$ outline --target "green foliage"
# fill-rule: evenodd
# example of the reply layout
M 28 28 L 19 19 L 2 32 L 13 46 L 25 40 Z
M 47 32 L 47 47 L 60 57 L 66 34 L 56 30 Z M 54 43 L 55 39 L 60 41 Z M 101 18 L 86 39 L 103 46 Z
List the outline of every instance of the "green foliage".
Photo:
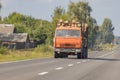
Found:
M 54 26 L 53 30 L 54 30 L 56 25 L 59 20 L 59 19 L 63 18 L 62 19 L 66 17 L 68 15 L 64 15 L 66 14 L 65 9 L 60 6 L 58 8 L 57 6 L 54 10 L 52 17 L 52 25 Z
M 21 24 L 15 24 L 15 33 L 23 33 L 27 31 L 25 30 L 27 30 L 25 26 Z
M 71 1 L 69 4 L 68 9 L 68 11 L 67 11 L 71 18 L 71 19 L 76 18 L 77 18 L 79 22 L 86 22 L 89 17 L 90 17 L 90 12 L 92 11 L 91 7 L 90 7 L 88 2 L 82 2 L 80 1 L 75 3 Z
M 0 46 L 0 54 L 3 54 L 4 55 L 9 53 L 7 48 L 5 47 Z
M 9 50 L 9 54 L 3 55 L 4 54 L 0 54 L 0 62 L 4 62 L 7 61 L 7 62 L 11 61 L 15 61 L 29 59 L 35 59 L 39 58 L 40 59 L 41 58 L 52 57 L 53 55 L 51 52 L 47 53 L 39 51 L 38 52 L 33 49 L 29 50 L 15 50 L 13 51 Z
M 107 44 L 103 44 L 101 47 L 102 50 L 111 50 L 115 48 L 116 46 L 112 44 L 106 43 Z
M 51 23 L 45 20 L 37 19 L 34 18 L 30 16 L 26 16 L 19 13 L 13 12 L 13 13 L 8 16 L 9 17 L 4 18 L 4 23 L 11 24 L 15 24 L 15 33 L 28 33 L 30 37 L 31 40 L 36 41 L 37 41 L 37 43 L 41 44 L 42 43 L 46 43 L 46 39 L 49 38 L 53 38 L 49 36 L 51 35 L 50 34 L 52 30 L 52 28 Z M 48 41 L 48 43 L 53 43 L 49 41 Z
M 59 7 L 56 7 L 55 11 L 54 9 L 54 16 L 59 16 L 65 13 L 64 7 L 63 9 L 60 5 Z
M 52 53 L 53 51 L 52 47 L 51 47 L 48 45 L 39 45 L 33 50 L 37 53 L 39 52 L 48 53 Z
M 112 43 L 114 39 L 114 34 L 113 33 L 114 27 L 112 26 L 112 22 L 109 18 L 105 18 L 101 27 L 100 28 L 100 32 L 101 42 L 102 44 L 107 43 Z
M 90 21 L 88 21 L 89 32 L 88 33 L 88 43 L 89 41 L 88 47 L 92 49 L 92 48 L 96 47 L 97 43 L 97 39 L 99 35 L 99 26 L 97 24 L 96 20 L 94 18 L 90 17 Z
M 0 11 L 2 7 L 2 6 L 0 1 Z
M 0 1 L 0 12 L 1 12 L 2 5 Z M 2 23 L 2 19 L 0 15 L 0 23 Z M 1 14 L 2 13 L 0 13 L 0 14 Z

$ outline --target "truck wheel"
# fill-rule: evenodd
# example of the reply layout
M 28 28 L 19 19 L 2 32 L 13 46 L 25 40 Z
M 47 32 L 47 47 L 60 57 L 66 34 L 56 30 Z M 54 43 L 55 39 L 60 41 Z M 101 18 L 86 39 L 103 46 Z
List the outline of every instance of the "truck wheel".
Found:
M 68 54 L 66 53 L 62 53 L 63 58 L 69 57 L 68 56 Z
M 83 58 L 82 57 L 81 53 L 77 53 L 77 58 L 79 59 Z
M 85 51 L 83 50 L 85 50 L 83 46 L 81 53 L 81 59 L 85 59 L 84 58 Z
M 64 55 L 62 54 L 58 55 L 61 57 L 59 58 L 64 58 Z
M 84 59 L 86 59 L 88 56 L 88 51 L 86 47 L 83 47 L 82 50 L 81 58 Z
M 66 54 L 64 54 L 64 57 L 67 58 L 69 56 Z
M 59 58 L 59 54 L 56 52 L 54 52 L 54 58 Z
M 86 46 L 85 51 L 85 59 L 89 58 L 88 57 L 88 48 Z
M 86 47 L 83 48 L 83 53 L 82 57 L 83 59 L 87 59 L 88 57 L 88 48 Z

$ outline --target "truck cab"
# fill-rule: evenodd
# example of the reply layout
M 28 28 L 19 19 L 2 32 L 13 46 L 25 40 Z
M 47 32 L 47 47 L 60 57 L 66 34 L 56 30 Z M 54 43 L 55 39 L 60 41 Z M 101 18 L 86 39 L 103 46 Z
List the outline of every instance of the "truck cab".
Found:
M 81 58 L 82 51 L 83 49 L 82 50 L 83 46 L 83 42 L 82 29 L 79 25 L 79 27 L 77 26 L 68 25 L 62 26 L 64 25 L 60 26 L 62 25 L 58 26 L 57 26 L 55 30 L 54 41 L 54 58 L 59 58 L 68 57 L 68 55 L 77 55 L 78 58 Z

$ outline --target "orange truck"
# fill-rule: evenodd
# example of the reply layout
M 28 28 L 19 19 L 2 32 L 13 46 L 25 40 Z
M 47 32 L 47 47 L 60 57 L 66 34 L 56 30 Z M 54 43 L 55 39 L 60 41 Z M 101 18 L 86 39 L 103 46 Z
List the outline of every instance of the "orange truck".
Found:
M 77 55 L 77 58 L 80 59 L 84 59 L 88 58 L 88 49 L 87 45 L 88 41 L 88 29 L 87 24 L 81 24 L 78 22 L 77 22 L 74 20 L 70 23 L 67 21 L 60 20 L 57 24 L 57 26 L 55 30 L 54 41 L 54 58 L 61 58 L 68 57 L 68 55 Z

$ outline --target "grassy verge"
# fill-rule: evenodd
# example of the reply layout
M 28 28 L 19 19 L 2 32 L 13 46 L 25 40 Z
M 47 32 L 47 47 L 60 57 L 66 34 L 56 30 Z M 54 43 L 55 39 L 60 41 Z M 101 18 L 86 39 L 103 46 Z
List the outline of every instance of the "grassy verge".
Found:
M 117 46 L 118 45 L 108 44 L 103 44 L 101 48 L 101 49 L 105 51 L 106 50 L 112 50 L 116 48 Z
M 53 55 L 53 51 L 52 47 L 46 45 L 42 45 L 35 48 L 36 49 L 24 50 L 9 50 L 5 49 L 6 52 L 3 54 L 2 50 L 1 52 L 2 52 L 0 55 L 0 62 L 12 61 L 23 60 L 28 59 L 41 58 L 52 57 Z
M 98 51 L 109 51 L 114 49 L 119 45 L 109 44 L 104 44 L 98 48 L 94 49 L 90 49 L 88 50 L 89 52 Z
M 8 50 L 8 49 L 4 47 L 0 47 L 0 62 L 5 62 L 8 61 L 6 62 L 11 61 L 15 61 L 19 60 L 32 59 L 43 58 L 52 57 L 53 55 L 53 48 L 51 46 L 45 45 L 41 45 L 39 46 L 34 49 L 31 49 L 27 50 L 29 49 L 25 50 Z M 104 44 L 103 46 L 102 44 L 101 50 L 111 50 L 115 48 L 116 46 L 112 44 Z M 89 50 L 89 52 L 92 52 L 94 50 Z

